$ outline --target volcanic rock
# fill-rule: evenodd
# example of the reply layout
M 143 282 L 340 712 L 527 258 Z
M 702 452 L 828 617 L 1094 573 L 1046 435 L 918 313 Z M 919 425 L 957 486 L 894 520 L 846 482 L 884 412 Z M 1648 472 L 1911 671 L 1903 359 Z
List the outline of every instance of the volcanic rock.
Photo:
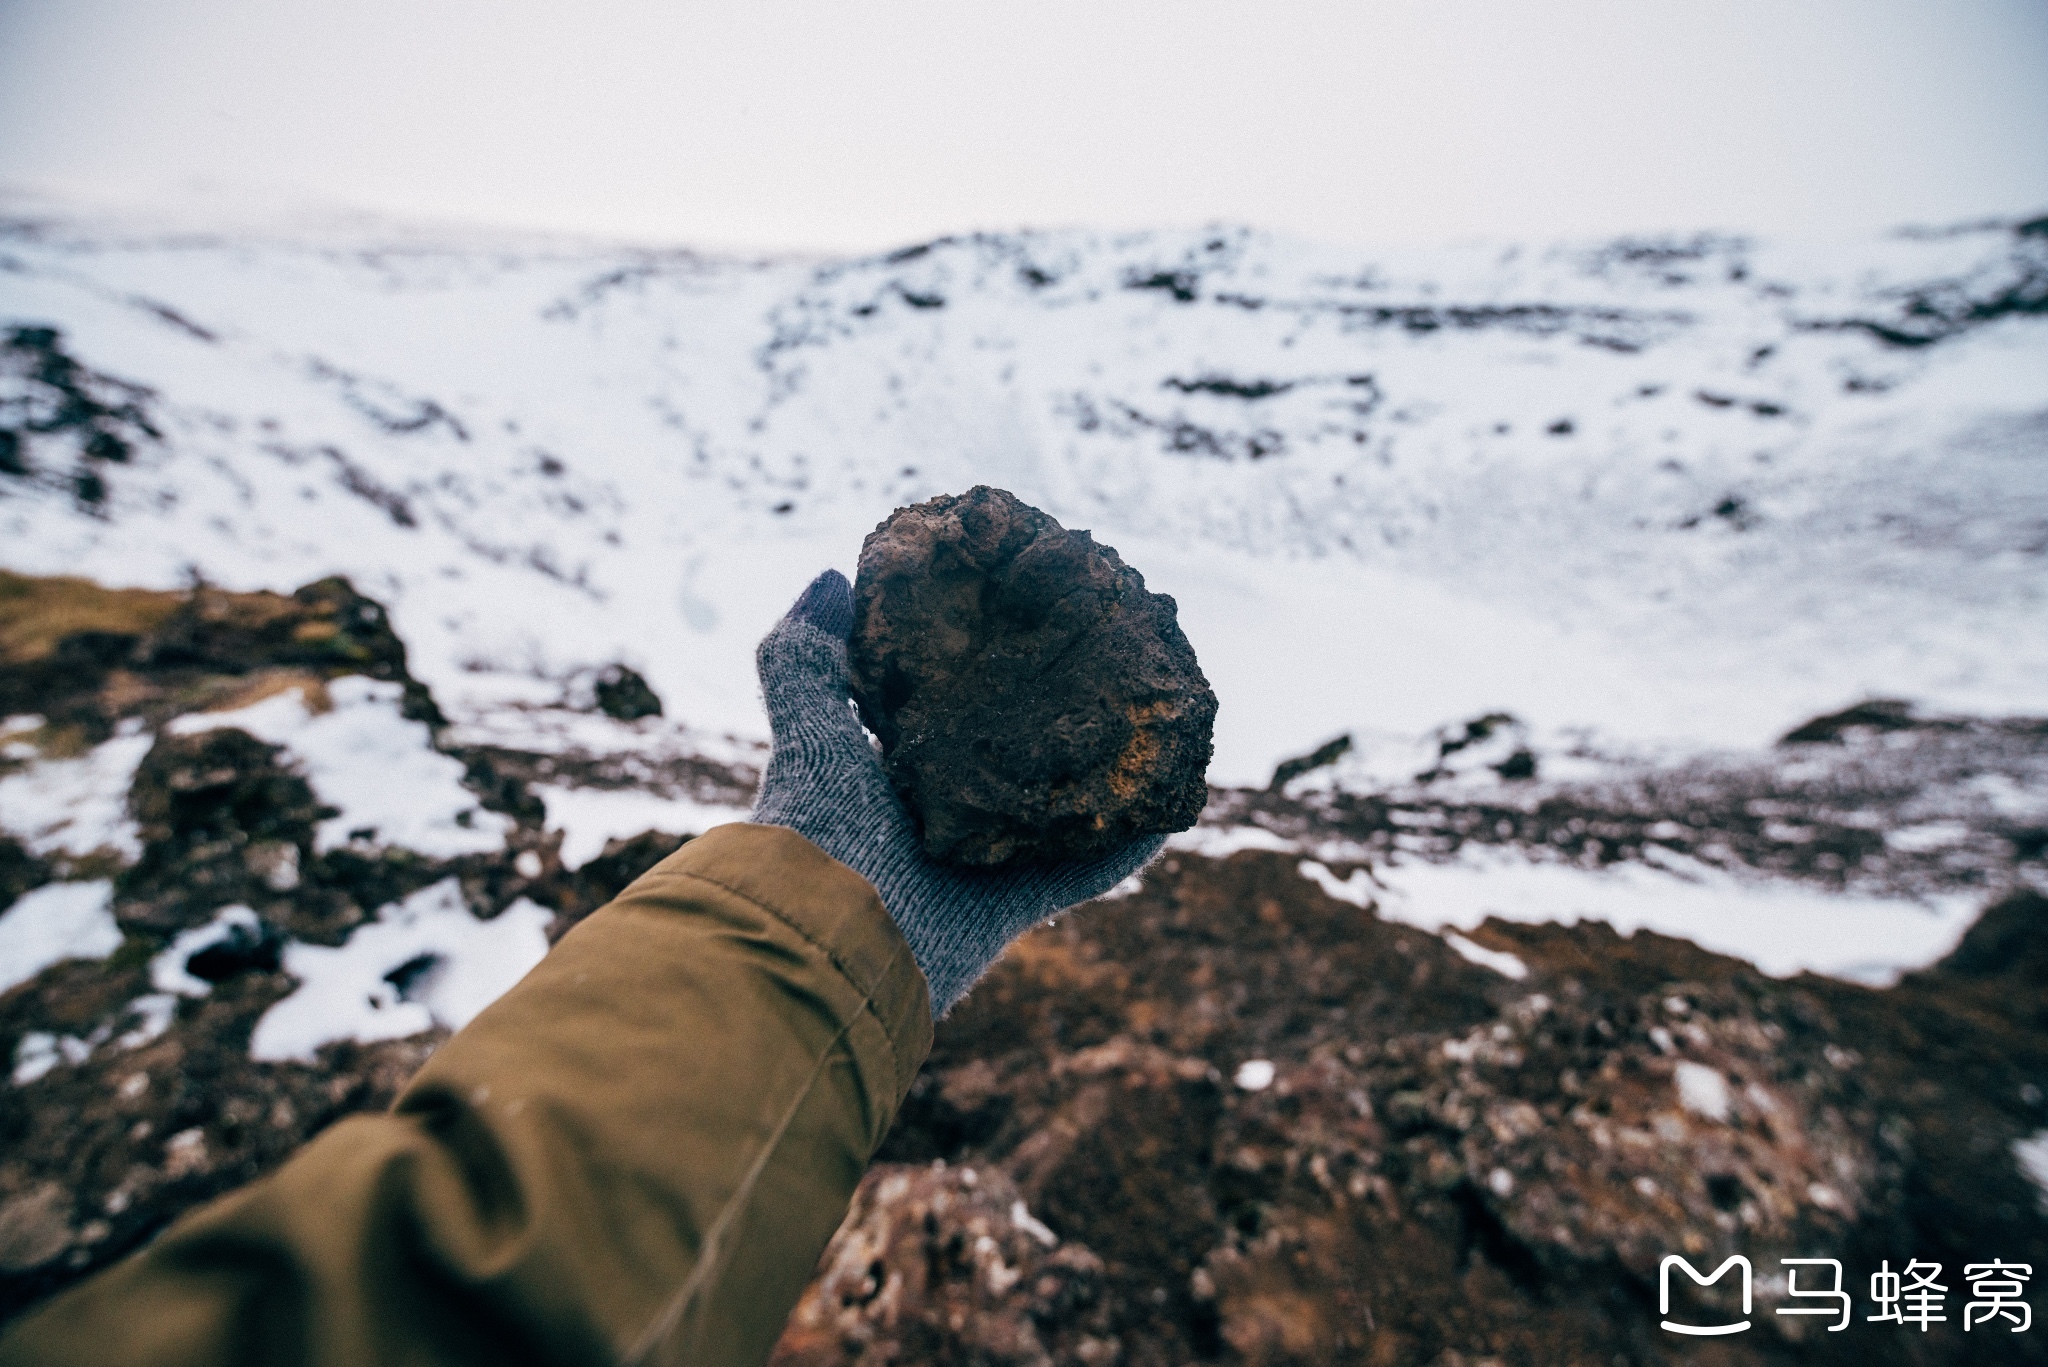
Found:
M 1204 809 L 1216 700 L 1177 621 L 1174 599 L 1145 590 L 1143 576 L 1084 531 L 1071 531 L 1003 490 L 981 486 L 896 511 L 867 538 L 859 560 L 851 666 L 853 691 L 864 720 L 881 741 L 888 775 L 920 821 L 926 853 L 967 867 L 1100 856 L 1140 835 L 1186 829 Z
M 594 683 L 594 697 L 599 710 L 616 719 L 630 721 L 663 714 L 663 705 L 659 697 L 641 674 L 622 664 L 615 663 L 600 671 Z

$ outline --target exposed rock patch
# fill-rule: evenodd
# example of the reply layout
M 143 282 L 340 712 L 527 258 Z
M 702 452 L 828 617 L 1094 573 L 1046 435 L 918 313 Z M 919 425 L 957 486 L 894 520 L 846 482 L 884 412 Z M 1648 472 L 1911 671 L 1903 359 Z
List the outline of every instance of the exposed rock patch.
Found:
M 148 410 L 157 396 L 150 389 L 92 371 L 66 351 L 62 330 L 51 326 L 11 326 L 0 340 L 0 474 L 53 488 L 68 488 L 82 507 L 96 508 L 107 500 L 104 466 L 128 463 L 137 444 L 162 440 Z M 74 457 L 69 473 L 50 467 L 50 455 Z
M 614 663 L 600 671 L 594 685 L 595 701 L 600 711 L 616 719 L 629 721 L 663 714 L 663 706 L 659 697 L 643 676 L 626 665 Z
M 409 675 L 404 648 L 382 607 L 339 576 L 322 579 L 286 595 L 267 592 L 235 593 L 202 584 L 187 592 L 108 590 L 83 579 L 27 577 L 0 570 L 0 714 L 34 713 L 59 726 L 77 727 L 88 743 L 103 740 L 118 717 L 139 717 L 154 725 L 176 713 L 238 704 L 302 678 L 357 674 L 404 685 L 404 715 L 432 725 L 442 720 L 425 686 Z
M 860 557 L 851 659 L 854 691 L 865 720 L 882 742 L 888 773 L 922 823 L 925 848 L 934 858 L 974 866 L 1099 856 L 1140 835 L 1186 829 L 1202 812 L 1216 701 L 1176 620 L 1173 598 L 1146 591 L 1142 577 L 1114 552 L 1000 490 L 979 485 L 963 496 L 944 496 L 896 512 L 867 538 Z
M 2010 1150 L 2048 1118 L 2033 1078 L 2048 1062 L 2040 1026 L 2043 899 L 2026 893 L 1997 904 L 1946 963 L 1884 991 L 1816 978 L 1770 980 L 1747 965 L 1647 931 L 1623 940 L 1605 925 L 1483 925 L 1474 936 L 1529 963 L 1525 982 L 1475 967 L 1433 936 L 1325 898 L 1287 856 L 1252 851 L 1221 861 L 1172 854 L 1113 915 L 1076 914 L 1029 935 L 939 1029 L 935 1051 L 779 1351 L 785 1364 L 901 1361 L 1406 1364 L 1697 1361 L 1696 1346 L 1657 1328 L 1657 1263 L 1670 1252 L 1709 1268 L 1734 1251 L 1757 1263 L 1755 1326 L 1718 1362 L 1871 1364 L 2039 1360 L 2032 1343 L 1890 1333 L 1860 1323 L 1842 1335 L 1775 1311 L 1787 1303 L 1778 1257 L 1839 1258 L 1856 1295 L 1879 1260 L 2012 1261 L 2048 1258 L 2048 1224 Z M 1012 1191 L 1060 1243 L 1035 1253 L 999 1213 Z M 1097 1270 L 1079 1283 L 1043 1274 L 1053 1255 Z M 997 1256 L 1024 1277 L 995 1295 L 987 1273 Z
M 1109 1362 L 1115 1356 L 1099 1301 L 1102 1259 L 1080 1244 L 1063 1243 L 1028 1211 L 1014 1182 L 997 1169 L 986 1172 L 938 1164 L 928 1168 L 879 1167 L 863 1182 L 832 1252 L 795 1311 L 770 1363 L 777 1367 L 816 1363 L 981 1362 L 1049 1367 L 1056 1362 Z

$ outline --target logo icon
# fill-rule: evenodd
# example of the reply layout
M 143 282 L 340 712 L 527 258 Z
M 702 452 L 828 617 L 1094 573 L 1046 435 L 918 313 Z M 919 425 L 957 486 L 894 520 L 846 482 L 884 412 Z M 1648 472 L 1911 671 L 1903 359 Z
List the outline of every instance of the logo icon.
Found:
M 1702 1276 L 1683 1256 L 1667 1255 L 1659 1265 L 1659 1302 L 1660 1314 L 1668 1317 L 1671 1312 L 1671 1272 L 1674 1265 L 1682 1269 L 1696 1285 L 1704 1287 L 1719 1281 L 1730 1269 L 1739 1266 L 1741 1270 L 1741 1311 L 1747 1317 L 1752 1310 L 1752 1268 L 1748 1258 L 1733 1254 L 1710 1275 Z M 1736 1333 L 1752 1327 L 1747 1318 L 1735 1323 L 1711 1326 L 1682 1325 L 1666 1318 L 1660 1323 L 1666 1331 L 1695 1336 L 1716 1336 Z

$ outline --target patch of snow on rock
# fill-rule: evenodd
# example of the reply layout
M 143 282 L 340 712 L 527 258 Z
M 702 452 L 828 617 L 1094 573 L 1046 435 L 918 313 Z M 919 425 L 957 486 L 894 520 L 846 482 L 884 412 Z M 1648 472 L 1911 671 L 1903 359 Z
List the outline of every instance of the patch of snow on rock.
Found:
M 2013 1149 L 2015 1159 L 2022 1171 L 2039 1189 L 2041 1209 L 2048 1214 L 2048 1129 L 2043 1129 L 2024 1139 L 2014 1142 Z
M 1024 1201 L 1020 1199 L 1012 1203 L 1010 1214 L 1013 1226 L 1025 1232 L 1048 1248 L 1056 1248 L 1060 1239 L 1046 1224 L 1030 1214 Z
M 116 1048 L 133 1049 L 149 1043 L 162 1036 L 169 1028 L 176 1015 L 178 996 L 166 993 L 151 993 L 137 998 L 129 1003 L 127 1010 L 138 1018 L 138 1024 L 115 1040 Z
M 1270 1060 L 1254 1059 L 1243 1062 L 1236 1071 L 1233 1078 L 1235 1085 L 1247 1091 L 1261 1091 L 1271 1085 L 1276 1075 L 1275 1065 Z
M 538 784 L 533 790 L 546 806 L 549 827 L 565 832 L 560 854 L 564 866 L 574 871 L 602 853 L 607 840 L 636 836 L 652 829 L 675 835 L 698 835 L 718 825 L 751 820 L 751 812 L 747 808 L 672 798 L 638 789 L 588 789 Z
M 1468 961 L 1487 968 L 1512 980 L 1520 981 L 1526 978 L 1529 971 L 1527 965 L 1515 955 L 1504 951 L 1491 950 L 1453 931 L 1445 931 L 1443 937 L 1453 950 Z
M 345 1039 L 369 1042 L 402 1038 L 440 1025 L 457 1031 L 523 977 L 547 952 L 546 928 L 554 914 L 523 897 L 488 921 L 475 917 L 464 904 L 458 879 L 450 877 L 380 910 L 376 920 L 360 927 L 338 948 L 293 943 L 285 949 L 281 966 L 302 984 L 260 1019 L 251 1037 L 251 1056 L 260 1061 L 313 1061 L 320 1046 Z
M 1253 849 L 1290 853 L 1298 851 L 1298 843 L 1257 826 L 1241 825 L 1227 827 L 1199 825 L 1193 828 L 1170 835 L 1165 845 L 1168 850 L 1186 852 L 1212 859 L 1223 859 L 1244 850 Z
M 127 813 L 127 798 L 137 768 L 155 740 L 132 722 L 123 724 L 121 733 L 78 758 L 33 762 L 20 771 L 0 779 L 0 829 L 17 837 L 33 854 L 44 855 L 61 850 L 83 855 L 105 847 L 132 861 L 141 854 L 139 831 Z
M 401 847 L 438 859 L 499 850 L 514 824 L 509 817 L 480 808 L 475 795 L 463 787 L 464 765 L 434 749 L 428 727 L 401 715 L 402 684 L 349 675 L 328 684 L 329 710 L 313 713 L 301 690 L 283 692 L 236 711 L 188 715 L 169 724 L 173 734 L 187 734 L 234 726 L 270 743 L 285 746 L 300 762 L 315 794 L 342 813 L 319 824 L 315 846 L 322 853 L 347 845 L 361 831 L 375 844 Z
M 1144 871 L 1140 871 L 1130 875 L 1106 891 L 1098 895 L 1095 901 L 1104 901 L 1119 900 L 1134 895 L 1143 889 L 1145 880 Z
M 21 1086 L 37 1080 L 62 1063 L 78 1064 L 90 1055 L 92 1044 L 72 1036 L 61 1036 L 48 1032 L 31 1031 L 24 1034 L 17 1045 L 11 1079 L 14 1085 Z
M 1726 1123 L 1731 1112 L 1731 1098 L 1726 1080 L 1717 1069 L 1689 1061 L 1681 1061 L 1675 1065 L 1674 1078 L 1680 1103 L 1685 1110 L 1717 1123 Z
M 1884 837 L 1886 845 L 1897 851 L 1909 853 L 1925 853 L 1963 843 L 1970 834 L 1968 826 L 1958 821 L 1939 821 L 1921 824 L 1887 832 Z
M 100 959 L 112 954 L 122 944 L 122 935 L 111 910 L 113 886 L 109 880 L 49 884 L 22 895 L 0 918 L 0 992 L 7 991 L 66 959 Z
M 1330 897 L 1363 909 L 1374 907 L 1378 892 L 1383 891 L 1366 869 L 1356 869 L 1344 879 L 1338 879 L 1331 869 L 1318 861 L 1304 861 L 1297 867 L 1301 875 L 1313 881 Z
M 1711 951 L 1747 959 L 1768 975 L 1786 977 L 1808 971 L 1882 987 L 1896 981 L 1901 973 L 1931 965 L 1952 950 L 1979 910 L 1976 899 L 1964 894 L 1924 902 L 1830 892 L 1794 884 L 1743 879 L 1703 864 L 1672 859 L 1668 868 L 1634 865 L 1595 870 L 1555 863 L 1538 863 L 1509 852 L 1478 851 L 1447 863 L 1408 862 L 1380 867 L 1379 916 L 1434 932 L 1449 928 L 1469 932 L 1491 916 L 1519 924 L 1606 922 L 1625 937 L 1642 929 L 1691 941 Z
M 207 924 L 180 932 L 167 947 L 152 959 L 150 967 L 151 982 L 159 994 L 203 997 L 210 993 L 212 984 L 189 973 L 186 966 L 192 957 L 208 947 L 230 940 L 238 930 L 251 934 L 261 933 L 261 923 L 252 908 L 238 904 L 222 908 Z

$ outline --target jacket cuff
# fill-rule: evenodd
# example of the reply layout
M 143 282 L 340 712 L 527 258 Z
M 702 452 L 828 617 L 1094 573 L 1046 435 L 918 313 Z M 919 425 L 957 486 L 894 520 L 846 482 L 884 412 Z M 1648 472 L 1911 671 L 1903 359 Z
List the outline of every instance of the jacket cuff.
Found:
M 861 1060 L 895 1079 L 897 1100 L 906 1095 L 933 1042 L 933 1014 L 928 984 L 900 930 L 887 913 L 875 888 L 864 878 L 789 827 L 736 822 L 718 827 L 690 841 L 643 876 L 647 880 L 683 877 L 712 884 L 769 912 L 819 950 L 861 998 L 888 1045 L 889 1060 Z M 854 1031 L 856 1046 L 866 1032 Z

